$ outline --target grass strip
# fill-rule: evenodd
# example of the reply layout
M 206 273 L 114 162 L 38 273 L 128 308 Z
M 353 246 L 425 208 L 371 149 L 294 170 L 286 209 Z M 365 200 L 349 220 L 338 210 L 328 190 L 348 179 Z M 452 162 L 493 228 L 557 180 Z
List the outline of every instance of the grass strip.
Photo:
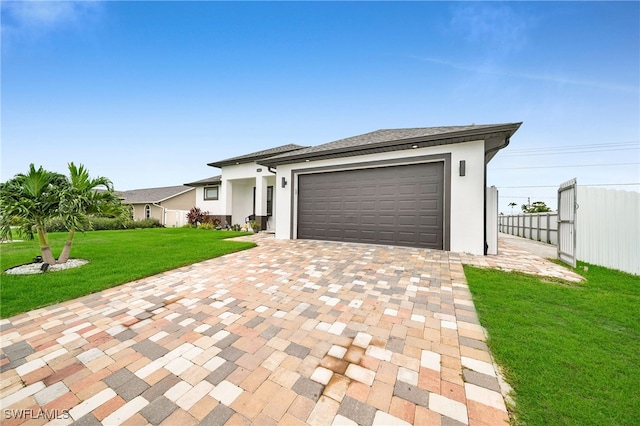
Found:
M 640 381 L 640 277 L 588 264 L 579 264 L 575 271 L 587 279 L 585 283 L 573 284 L 546 281 L 528 275 L 464 266 L 465 273 L 481 323 L 488 330 L 489 338 L 488 344 L 495 359 L 504 370 L 507 381 L 515 390 L 514 423 L 530 425 L 640 425 L 640 395 L 638 388 Z
M 34 275 L 10 275 L 3 272 L 0 277 L 0 316 L 4 318 L 37 308 L 64 301 L 197 262 L 253 247 L 254 243 L 249 242 L 229 241 L 225 239 L 246 234 L 238 232 L 217 231 L 188 228 L 155 228 L 112 231 L 94 231 L 75 235 L 71 258 L 88 259 L 90 263 L 79 268 Z M 0 267 L 2 271 L 15 266 L 31 262 L 34 257 L 40 254 L 37 241 L 25 241 L 0 244 Z M 54 254 L 60 254 L 67 233 L 51 233 L 50 241 Z

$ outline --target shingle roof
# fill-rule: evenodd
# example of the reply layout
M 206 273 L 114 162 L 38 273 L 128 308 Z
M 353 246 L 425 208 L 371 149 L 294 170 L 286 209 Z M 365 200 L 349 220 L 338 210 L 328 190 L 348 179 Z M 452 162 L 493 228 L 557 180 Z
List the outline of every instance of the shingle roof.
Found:
M 221 175 L 217 175 L 215 176 L 196 181 L 195 182 L 187 183 L 184 185 L 191 186 L 210 185 L 217 184 L 221 182 L 222 177 Z
M 307 147 L 294 144 L 285 145 L 269 149 L 248 154 L 214 162 L 207 164 L 211 166 L 220 168 L 224 166 L 243 163 L 252 162 L 265 158 L 288 152 L 295 151 Z
M 124 203 L 130 204 L 151 203 L 158 203 L 182 194 L 186 192 L 194 190 L 194 188 L 183 185 L 177 186 L 163 187 L 139 189 L 120 192 L 120 196 Z
M 273 156 L 260 161 L 260 164 L 272 166 L 313 159 L 342 157 L 375 152 L 391 151 L 409 148 L 415 144 L 422 147 L 463 142 L 499 134 L 506 138 L 510 137 L 522 123 L 508 123 L 503 124 L 452 126 L 417 128 L 384 129 L 323 144 L 293 151 Z

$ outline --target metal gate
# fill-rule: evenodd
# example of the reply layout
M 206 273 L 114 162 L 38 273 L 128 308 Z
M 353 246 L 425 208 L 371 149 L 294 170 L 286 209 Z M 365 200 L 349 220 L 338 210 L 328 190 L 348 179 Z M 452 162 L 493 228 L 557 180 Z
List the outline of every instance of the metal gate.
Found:
M 578 207 L 577 200 L 577 182 L 575 178 L 561 184 L 558 190 L 558 259 L 567 264 L 575 268 L 576 266 L 576 211 Z

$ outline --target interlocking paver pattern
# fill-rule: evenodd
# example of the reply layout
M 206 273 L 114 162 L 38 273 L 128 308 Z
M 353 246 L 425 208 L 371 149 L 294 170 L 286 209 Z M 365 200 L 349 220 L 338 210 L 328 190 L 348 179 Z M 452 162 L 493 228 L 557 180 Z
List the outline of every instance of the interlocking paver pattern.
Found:
M 508 417 L 495 372 L 464 276 L 461 262 L 562 276 L 554 267 L 516 248 L 502 247 L 513 258 L 481 257 L 420 249 L 311 241 L 280 241 L 263 234 L 245 238 L 257 241 L 259 247 L 160 274 L 95 294 L 0 321 L 2 340 L 0 355 L 0 409 L 58 410 L 57 424 L 193 424 L 216 425 L 228 423 L 329 425 L 334 424 L 504 424 Z M 27 418 L 4 419 L 12 425 L 34 420 Z

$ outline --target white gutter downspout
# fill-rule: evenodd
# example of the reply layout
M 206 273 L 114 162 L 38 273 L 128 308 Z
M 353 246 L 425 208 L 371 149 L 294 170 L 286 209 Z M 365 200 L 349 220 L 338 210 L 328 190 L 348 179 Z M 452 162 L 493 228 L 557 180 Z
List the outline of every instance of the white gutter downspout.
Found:
M 166 226 L 166 209 L 162 206 L 159 205 L 155 203 L 152 203 L 152 205 L 157 207 L 161 209 L 162 211 L 162 219 L 161 224 L 162 226 Z

